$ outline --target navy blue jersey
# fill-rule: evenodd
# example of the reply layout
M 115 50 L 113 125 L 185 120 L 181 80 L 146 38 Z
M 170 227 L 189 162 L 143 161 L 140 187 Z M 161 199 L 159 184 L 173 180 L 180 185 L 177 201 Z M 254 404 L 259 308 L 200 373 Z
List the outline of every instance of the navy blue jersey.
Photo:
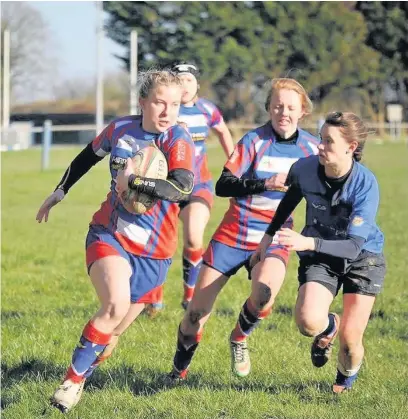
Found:
M 362 237 L 365 241 L 361 249 L 376 253 L 381 253 L 383 248 L 384 236 L 375 221 L 379 203 L 379 189 L 377 181 L 373 173 L 368 169 L 358 162 L 354 162 L 350 175 L 341 189 L 334 193 L 330 193 L 330 187 L 325 181 L 323 174 L 324 167 L 320 165 L 318 156 L 311 156 L 294 162 L 289 174 L 287 183 L 298 188 L 307 203 L 306 214 L 306 223 L 302 232 L 304 236 L 321 238 L 327 240 L 344 240 L 351 236 Z

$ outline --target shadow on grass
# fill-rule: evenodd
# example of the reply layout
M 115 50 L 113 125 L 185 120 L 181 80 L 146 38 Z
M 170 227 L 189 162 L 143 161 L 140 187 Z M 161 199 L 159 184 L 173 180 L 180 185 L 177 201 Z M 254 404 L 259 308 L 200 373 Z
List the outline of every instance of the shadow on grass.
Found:
M 21 398 L 21 395 L 18 389 L 18 386 L 25 381 L 42 381 L 53 380 L 61 377 L 64 373 L 64 368 L 51 363 L 44 363 L 43 361 L 35 359 L 28 359 L 23 361 L 18 365 L 11 367 L 5 362 L 1 361 L 1 376 L 2 386 L 1 409 L 2 411 L 11 405 L 19 402 Z
M 268 393 L 272 395 L 277 395 L 283 393 L 293 392 L 297 394 L 302 401 L 306 401 L 310 398 L 312 401 L 312 397 L 309 396 L 310 390 L 314 390 L 322 394 L 332 394 L 330 382 L 313 380 L 308 381 L 287 383 L 272 384 L 265 384 L 260 381 L 251 381 L 245 382 L 246 379 L 242 379 L 236 378 L 237 382 L 225 383 L 217 383 L 208 381 L 198 374 L 190 374 L 186 382 L 180 384 L 191 389 L 202 389 L 204 388 L 215 391 L 230 389 L 240 392 L 259 392 Z
M 137 370 L 124 364 L 115 367 L 96 370 L 94 374 L 88 379 L 85 387 L 86 391 L 96 391 L 111 387 L 132 392 L 136 396 L 150 396 L 162 391 L 167 391 L 179 386 L 193 390 L 206 388 L 211 391 L 219 391 L 232 389 L 238 392 L 263 392 L 275 395 L 287 392 L 294 392 L 299 395 L 300 399 L 307 402 L 309 398 L 313 400 L 309 393 L 312 388 L 320 393 L 330 394 L 331 390 L 328 382 L 312 381 L 272 385 L 267 385 L 256 381 L 224 383 L 204 379 L 201 375 L 192 373 L 185 382 L 176 384 L 169 381 L 167 374 L 151 368 L 145 368 Z M 37 359 L 27 359 L 17 366 L 9 367 L 5 362 L 1 363 L 3 394 L 1 405 L 2 410 L 19 401 L 18 386 L 26 382 L 34 381 L 36 383 L 61 380 L 65 373 L 67 367 Z
M 286 305 L 277 305 L 273 310 L 273 312 L 291 317 L 293 316 L 293 312 L 294 308 L 290 306 Z
M 163 388 L 165 388 L 164 379 L 167 375 L 152 369 L 145 369 L 137 371 L 130 367 L 123 364 L 117 367 L 96 370 L 92 376 L 87 381 L 85 388 L 89 388 L 102 389 L 112 385 L 120 389 L 130 388 L 136 394 L 142 394 L 146 395 L 153 394 Z M 56 364 L 37 359 L 25 359 L 18 365 L 10 367 L 4 362 L 1 363 L 1 367 L 2 385 L 3 389 L 9 389 L 18 384 L 31 381 L 39 382 L 46 381 L 58 381 L 62 379 L 66 372 L 66 366 Z
M 47 310 L 42 311 L 40 310 L 16 311 L 14 310 L 3 310 L 1 313 L 1 321 L 4 325 L 9 321 L 22 319 L 23 318 L 29 316 L 30 320 L 35 317 L 39 317 L 42 318 L 46 316 L 51 316 L 59 315 L 65 318 L 69 317 L 80 316 L 89 316 L 94 310 L 94 305 L 89 305 L 84 307 L 61 307 L 57 309 Z
M 17 311 L 2 311 L 1 316 L 1 322 L 4 323 L 11 319 L 21 319 L 25 314 L 25 313 Z

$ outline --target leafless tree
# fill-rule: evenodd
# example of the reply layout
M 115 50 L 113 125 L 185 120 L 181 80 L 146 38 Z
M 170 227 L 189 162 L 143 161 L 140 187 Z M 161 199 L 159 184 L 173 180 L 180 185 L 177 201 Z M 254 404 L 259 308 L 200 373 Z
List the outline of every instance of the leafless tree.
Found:
M 1 3 L 1 25 L 2 31 L 9 28 L 11 44 L 10 61 L 12 103 L 41 99 L 51 94 L 57 76 L 58 68 L 57 61 L 53 54 L 56 48 L 49 28 L 39 11 L 35 9 L 26 1 L 21 2 L 14 1 Z M 3 55 L 3 49 L 0 54 Z

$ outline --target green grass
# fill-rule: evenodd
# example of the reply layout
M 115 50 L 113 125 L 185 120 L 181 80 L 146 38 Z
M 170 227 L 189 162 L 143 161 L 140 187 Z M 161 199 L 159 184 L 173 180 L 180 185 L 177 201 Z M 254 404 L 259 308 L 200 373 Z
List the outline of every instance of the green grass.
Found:
M 249 284 L 243 271 L 232 279 L 220 295 L 191 368 L 188 382 L 180 387 L 167 389 L 162 385 L 164 375 L 170 370 L 175 347 L 177 327 L 183 315 L 180 303 L 182 289 L 180 247 L 174 259 L 165 289 L 166 310 L 154 320 L 141 316 L 123 337 L 113 357 L 92 376 L 80 404 L 66 417 L 73 418 L 304 418 L 407 418 L 408 366 L 408 290 L 407 283 L 408 261 L 407 253 L 408 231 L 408 148 L 402 144 L 368 144 L 364 162 L 378 175 L 382 197 L 378 221 L 385 234 L 388 269 L 384 291 L 378 298 L 365 336 L 366 358 L 359 378 L 352 392 L 336 397 L 330 391 L 336 368 L 335 358 L 323 369 L 313 369 L 309 357 L 310 340 L 298 334 L 292 315 L 297 290 L 296 257 L 292 257 L 286 281 L 277 300 L 274 313 L 262 323 L 250 340 L 252 372 L 245 380 L 232 377 L 229 368 L 228 337 L 249 290 Z M 108 180 L 107 159 L 99 164 L 72 189 L 64 201 L 53 209 L 48 224 L 36 224 L 35 214 L 44 199 L 53 189 L 79 148 L 59 148 L 52 151 L 50 171 L 40 172 L 40 150 L 2 153 L 2 415 L 4 419 L 56 418 L 62 415 L 48 406 L 48 400 L 64 373 L 83 326 L 98 307 L 96 297 L 85 270 L 84 242 L 90 218 L 106 195 Z M 228 205 L 227 199 L 217 199 L 206 234 L 207 243 Z M 210 166 L 216 179 L 225 160 L 218 146 L 210 149 Z M 302 226 L 303 212 L 302 207 L 296 212 L 297 228 Z M 336 298 L 334 309 L 341 313 L 341 298 Z

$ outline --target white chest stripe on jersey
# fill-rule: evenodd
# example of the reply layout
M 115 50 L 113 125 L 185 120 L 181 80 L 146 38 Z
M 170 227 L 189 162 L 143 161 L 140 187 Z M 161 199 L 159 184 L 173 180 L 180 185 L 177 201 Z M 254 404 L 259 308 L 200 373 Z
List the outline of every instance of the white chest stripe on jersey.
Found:
M 269 156 L 263 156 L 260 161 L 256 170 L 265 172 L 274 173 L 288 173 L 291 167 L 298 159 L 298 158 L 275 157 Z
M 282 199 L 271 199 L 267 197 L 260 195 L 253 195 L 251 201 L 251 205 L 250 203 L 251 208 L 269 211 L 276 211 L 277 208 L 281 200 Z
M 126 151 L 132 152 L 132 145 L 127 141 L 123 138 L 120 138 L 117 143 L 117 148 L 119 148 Z
M 248 242 L 253 243 L 260 243 L 264 235 L 264 230 L 261 230 L 249 229 L 248 228 L 246 237 Z M 278 244 L 277 239 L 277 235 L 275 234 L 272 241 L 273 244 Z
M 150 229 L 146 229 L 142 227 L 129 223 L 121 218 L 119 217 L 117 221 L 117 232 L 118 232 L 134 242 L 145 246 L 147 244 L 152 232 Z
M 189 128 L 192 127 L 203 127 L 207 126 L 207 121 L 206 117 L 202 114 L 198 114 L 194 115 L 180 115 L 178 118 L 179 121 L 186 123 Z

